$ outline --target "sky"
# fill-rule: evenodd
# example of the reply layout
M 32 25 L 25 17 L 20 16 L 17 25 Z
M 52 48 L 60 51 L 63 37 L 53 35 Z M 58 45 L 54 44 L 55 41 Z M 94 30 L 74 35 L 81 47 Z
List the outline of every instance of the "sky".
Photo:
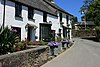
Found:
M 81 16 L 82 16 L 80 12 L 79 13 L 80 9 L 80 8 L 83 4 L 83 0 L 54 0 L 56 4 L 69 13 L 77 17 L 79 22 L 81 21 Z

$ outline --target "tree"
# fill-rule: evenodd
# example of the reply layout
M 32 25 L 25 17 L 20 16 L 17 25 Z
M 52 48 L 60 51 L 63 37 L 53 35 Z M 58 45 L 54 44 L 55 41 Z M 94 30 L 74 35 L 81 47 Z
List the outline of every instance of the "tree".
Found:
M 72 26 L 78 22 L 78 21 L 77 17 L 73 17 L 73 19 Z
M 84 12 L 85 17 L 86 21 L 88 19 L 94 21 L 96 27 L 95 28 L 96 32 L 96 36 L 99 41 L 100 41 L 100 0 L 85 0 L 84 3 L 84 4 L 81 8 L 81 12 Z
M 90 20 L 94 21 L 96 26 L 100 26 L 100 18 L 99 20 L 100 14 L 100 0 L 85 0 L 84 3 L 84 4 L 81 8 L 81 12 L 84 12 L 85 18 L 86 20 Z

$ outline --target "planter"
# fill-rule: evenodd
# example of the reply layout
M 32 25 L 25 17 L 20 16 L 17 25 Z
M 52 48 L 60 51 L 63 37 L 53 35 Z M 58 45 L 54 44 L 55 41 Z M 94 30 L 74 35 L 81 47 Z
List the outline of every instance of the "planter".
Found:
M 53 57 L 55 55 L 54 50 L 56 48 L 58 48 L 59 43 L 57 42 L 48 42 L 48 46 L 50 47 L 50 52 Z
M 63 40 L 61 41 L 62 42 L 62 47 L 63 49 L 66 49 L 66 47 L 70 47 L 68 45 L 71 42 L 69 40 Z M 67 46 L 65 47 L 65 46 Z

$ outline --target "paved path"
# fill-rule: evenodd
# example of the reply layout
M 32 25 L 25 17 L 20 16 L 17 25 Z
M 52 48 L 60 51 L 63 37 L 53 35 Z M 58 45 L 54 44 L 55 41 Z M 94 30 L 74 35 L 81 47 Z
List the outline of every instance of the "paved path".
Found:
M 76 38 L 74 38 L 75 42 L 74 46 L 68 50 L 67 50 L 63 53 L 57 57 L 47 63 L 40 67 L 100 67 L 100 43 L 95 42 L 87 40 Z

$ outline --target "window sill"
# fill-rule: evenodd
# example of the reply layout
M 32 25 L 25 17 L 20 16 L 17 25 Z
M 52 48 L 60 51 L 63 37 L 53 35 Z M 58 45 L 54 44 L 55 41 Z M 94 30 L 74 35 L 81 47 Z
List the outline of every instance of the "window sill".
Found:
M 23 20 L 22 16 L 16 15 L 15 14 L 15 19 L 18 20 L 23 21 Z
M 22 19 L 23 19 L 21 15 L 16 15 L 14 16 Z
M 28 18 L 29 21 L 31 21 L 35 22 L 35 19 L 31 18 Z

